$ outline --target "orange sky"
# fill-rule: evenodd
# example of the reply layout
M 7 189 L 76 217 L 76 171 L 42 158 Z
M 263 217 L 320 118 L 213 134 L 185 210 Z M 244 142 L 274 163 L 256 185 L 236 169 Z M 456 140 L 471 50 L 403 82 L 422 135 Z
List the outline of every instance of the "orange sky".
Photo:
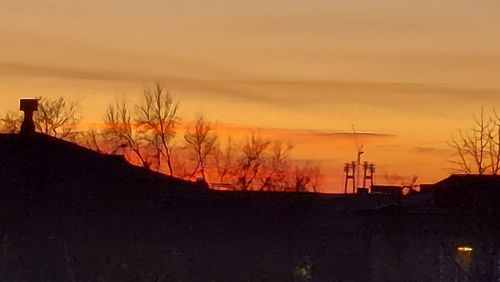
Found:
M 325 169 L 336 179 L 340 177 L 342 163 L 356 157 L 353 138 L 334 133 L 350 132 L 353 123 L 360 132 L 376 133 L 365 140 L 366 158 L 379 164 L 379 180 L 385 175 L 419 176 L 424 181 L 433 181 L 448 174 L 446 139 L 459 128 L 468 128 L 473 113 L 500 106 L 500 2 L 493 0 L 468 1 L 464 0 L 381 1 L 341 0 L 268 0 L 264 1 L 190 0 L 99 1 L 95 0 L 8 0 L 2 2 L 0 13 L 0 93 L 1 97 L 0 112 L 17 108 L 17 98 L 31 96 L 63 96 L 81 101 L 86 122 L 101 119 L 106 105 L 117 97 L 132 100 L 142 93 L 142 89 L 155 81 L 162 81 L 181 102 L 181 114 L 188 119 L 198 110 L 212 120 L 249 127 L 280 129 L 271 131 L 296 144 L 295 157 L 323 160 Z

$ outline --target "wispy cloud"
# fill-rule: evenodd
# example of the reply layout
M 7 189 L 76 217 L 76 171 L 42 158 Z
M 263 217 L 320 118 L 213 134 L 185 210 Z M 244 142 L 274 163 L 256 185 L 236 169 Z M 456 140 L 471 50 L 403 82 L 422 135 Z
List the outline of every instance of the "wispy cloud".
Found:
M 16 62 L 0 61 L 0 75 L 8 76 L 29 77 L 42 77 L 72 79 L 89 80 L 122 81 L 142 83 L 150 81 L 153 82 L 163 82 L 168 88 L 181 89 L 193 92 L 210 94 L 212 98 L 220 98 L 275 104 L 286 103 L 278 97 L 271 95 L 267 95 L 240 87 L 237 87 L 229 83 L 222 81 L 171 76 L 155 73 L 139 73 L 128 71 L 90 69 L 64 66 L 52 65 L 35 64 Z
M 332 81 L 292 80 L 249 80 L 201 79 L 190 76 L 183 76 L 169 75 L 156 71 L 136 71 L 111 67 L 110 69 L 29 63 L 12 61 L 0 61 L 0 75 L 9 76 L 34 77 L 47 77 L 71 79 L 94 80 L 122 81 L 142 83 L 150 81 L 163 81 L 170 88 L 183 90 L 200 95 L 207 94 L 213 99 L 221 99 L 231 101 L 250 101 L 254 103 L 262 103 L 280 107 L 304 107 L 308 105 L 343 105 L 350 104 L 369 105 L 375 107 L 405 109 L 409 111 L 416 111 L 442 104 L 462 103 L 469 101 L 481 99 L 487 101 L 497 98 L 500 85 L 474 86 L 465 86 L 441 84 L 409 83 L 388 83 Z
M 500 84 L 490 84 L 472 85 L 468 84 L 424 83 L 382 82 L 350 81 L 276 80 L 253 80 L 249 81 L 228 81 L 224 82 L 242 87 L 261 90 L 267 89 L 272 95 L 302 102 L 307 101 L 328 101 L 340 103 L 344 102 L 359 103 L 366 103 L 382 105 L 395 105 L 400 107 L 406 104 L 422 105 L 429 102 L 444 101 L 450 102 L 458 100 L 467 100 L 476 99 L 479 97 L 491 99 L 498 97 L 498 92 L 500 89 Z
M 297 129 L 269 128 L 255 127 L 242 125 L 226 124 L 219 124 L 218 131 L 221 137 L 226 136 L 230 136 L 237 140 L 241 140 L 247 138 L 252 133 L 270 140 L 278 140 L 282 142 L 289 142 L 296 148 L 295 152 L 299 155 L 308 156 L 307 158 L 320 159 L 324 159 L 333 158 L 346 160 L 348 155 L 355 149 L 356 138 L 360 144 L 372 147 L 381 144 L 392 143 L 396 141 L 397 135 L 386 133 L 360 132 L 355 135 L 349 132 L 335 132 L 319 130 Z
M 146 77 L 123 72 L 99 70 L 88 70 L 76 68 L 58 66 L 30 64 L 28 63 L 10 62 L 2 61 L 0 64 L 0 74 L 10 76 L 41 77 L 65 78 L 97 80 L 142 80 Z

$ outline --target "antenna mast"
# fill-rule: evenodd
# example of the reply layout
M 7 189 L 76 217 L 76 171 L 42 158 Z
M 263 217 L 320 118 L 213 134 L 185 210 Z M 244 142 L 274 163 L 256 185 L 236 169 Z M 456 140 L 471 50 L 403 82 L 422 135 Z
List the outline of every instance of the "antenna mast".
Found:
M 355 141 L 356 148 L 357 150 L 357 157 L 356 168 L 354 171 L 355 175 L 356 183 L 360 183 L 360 174 L 361 160 L 362 154 L 364 154 L 363 148 L 365 147 L 361 144 L 359 144 L 356 130 L 355 129 L 354 125 L 352 125 L 352 129 Z M 355 191 L 354 191 L 352 192 L 357 192 Z
M 357 152 L 357 156 L 356 161 L 352 161 L 351 163 L 344 163 L 344 175 L 345 179 L 344 188 L 344 193 L 348 194 L 347 193 L 348 188 L 348 184 L 351 179 L 352 182 L 352 193 L 368 193 L 369 190 L 374 184 L 375 164 L 366 162 L 366 160 L 362 165 L 361 160 L 364 153 L 363 147 L 364 148 L 363 144 L 359 144 L 358 135 L 353 124 L 352 129 Z M 370 186 L 371 187 L 367 188 L 367 180 L 370 181 Z M 363 181 L 361 183 L 360 178 L 362 177 Z M 362 183 L 362 187 L 358 185 Z

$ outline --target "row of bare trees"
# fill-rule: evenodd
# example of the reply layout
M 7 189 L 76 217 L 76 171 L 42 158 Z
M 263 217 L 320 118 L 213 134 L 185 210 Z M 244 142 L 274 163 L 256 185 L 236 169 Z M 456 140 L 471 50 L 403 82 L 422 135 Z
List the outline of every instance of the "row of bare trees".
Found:
M 268 140 L 252 132 L 246 139 L 236 142 L 229 137 L 225 140 L 220 139 L 216 131 L 217 126 L 210 122 L 202 114 L 196 114 L 193 124 L 182 126 L 178 114 L 179 104 L 161 84 L 156 84 L 153 88 L 145 90 L 138 104 L 130 105 L 125 100 L 117 101 L 107 107 L 102 127 L 82 131 L 78 129 L 80 106 L 74 102 L 68 102 L 62 98 L 52 99 L 39 97 L 39 110 L 34 117 L 37 131 L 56 137 L 72 141 L 102 153 L 121 154 L 130 162 L 168 175 L 191 180 L 202 179 L 213 184 L 214 188 L 220 188 L 247 191 L 318 191 L 322 177 L 319 165 L 308 162 L 300 162 L 291 158 L 293 146 L 276 140 Z M 9 112 L 0 119 L 0 131 L 13 133 L 19 131 L 23 115 Z
M 322 176 L 319 165 L 308 162 L 301 163 L 292 159 L 290 155 L 293 148 L 292 144 L 285 144 L 280 141 L 267 140 L 252 133 L 247 139 L 240 144 L 234 145 L 230 139 L 223 149 L 216 148 L 214 156 L 214 161 L 217 172 L 219 183 L 232 183 L 238 190 L 247 191 L 251 190 L 264 191 L 288 191 L 303 192 L 308 191 L 317 192 L 322 179 Z
M 252 133 L 244 141 L 236 142 L 229 138 L 223 142 L 216 133 L 216 126 L 199 114 L 195 117 L 193 125 L 181 128 L 178 114 L 179 104 L 161 84 L 156 84 L 153 88 L 145 90 L 140 103 L 130 106 L 124 101 L 118 101 L 108 107 L 104 120 L 104 127 L 100 129 L 91 129 L 83 132 L 77 130 L 80 119 L 80 107 L 78 103 L 66 101 L 63 97 L 54 99 L 39 97 L 39 109 L 33 117 L 37 131 L 56 137 L 80 143 L 101 153 L 122 154 L 131 162 L 169 175 L 191 180 L 199 178 L 209 181 L 215 186 L 246 191 L 252 190 L 265 191 L 317 191 L 322 179 L 319 165 L 308 162 L 299 162 L 290 158 L 294 146 L 278 141 L 268 140 Z M 450 139 L 449 144 L 454 152 L 451 161 L 455 172 L 469 174 L 498 174 L 500 170 L 500 116 L 494 111 L 488 114 L 482 110 L 479 116 L 475 116 L 473 126 L 467 130 L 462 130 Z M 16 133 L 20 130 L 22 115 L 14 112 L 8 112 L 0 118 L 0 132 Z
M 196 114 L 193 125 L 184 127 L 183 138 L 178 138 L 180 122 L 178 115 L 179 103 L 174 101 L 170 93 L 157 83 L 154 89 L 146 89 L 140 103 L 132 107 L 121 101 L 109 106 L 104 123 L 104 130 L 100 133 L 105 144 L 112 145 L 109 152 L 114 153 L 119 151 L 125 155 L 128 160 L 153 170 L 163 172 L 169 175 L 191 180 L 202 179 L 209 181 L 218 187 L 246 191 L 254 190 L 263 191 L 317 191 L 321 181 L 320 166 L 309 163 L 301 164 L 290 157 L 292 146 L 278 141 L 267 140 L 253 133 L 244 141 L 236 144 L 230 137 L 226 142 L 222 142 L 216 132 L 216 127 L 201 114 Z M 103 148 L 95 144 L 93 148 Z M 98 140 L 93 136 L 91 140 Z
M 491 114 L 486 114 L 482 109 L 480 115 L 474 117 L 474 125 L 468 130 L 458 132 L 458 136 L 453 136 L 449 143 L 454 152 L 452 163 L 456 172 L 468 174 L 480 174 L 478 175 L 488 174 L 497 175 L 500 170 L 500 117 L 495 110 Z

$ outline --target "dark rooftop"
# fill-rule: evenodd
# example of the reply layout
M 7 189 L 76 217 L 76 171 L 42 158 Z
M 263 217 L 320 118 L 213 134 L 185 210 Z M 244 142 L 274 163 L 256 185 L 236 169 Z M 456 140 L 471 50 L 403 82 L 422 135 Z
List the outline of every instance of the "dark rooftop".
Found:
M 0 165 L 0 187 L 33 191 L 51 191 L 58 190 L 62 192 L 75 191 L 79 190 L 98 193 L 115 192 L 128 188 L 135 189 L 146 186 L 152 192 L 159 189 L 166 193 L 194 192 L 202 190 L 195 183 L 171 177 L 129 164 L 121 156 L 111 155 L 104 155 L 67 141 L 36 133 L 31 135 L 0 134 L 0 154 L 2 158 Z

